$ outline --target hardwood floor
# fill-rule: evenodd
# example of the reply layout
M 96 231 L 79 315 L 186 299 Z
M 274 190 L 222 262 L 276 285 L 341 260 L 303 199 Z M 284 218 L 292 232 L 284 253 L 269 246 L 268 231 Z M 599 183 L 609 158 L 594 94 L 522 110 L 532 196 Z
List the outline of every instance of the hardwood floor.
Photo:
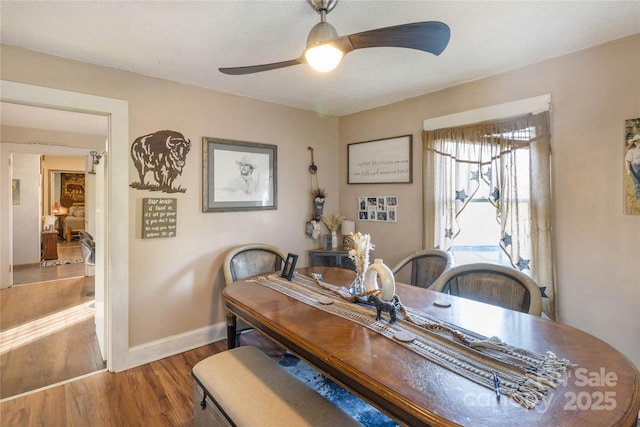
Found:
M 14 285 L 29 284 L 62 279 L 85 276 L 85 268 L 84 263 L 79 263 L 75 263 L 58 265 L 56 266 L 42 267 L 38 264 L 21 266 L 14 267 L 13 281 Z M 57 246 L 58 260 L 75 261 L 82 258 L 78 240 L 74 240 L 71 242 L 67 242 L 59 238 Z
M 4 399 L 104 369 L 106 365 L 101 357 L 95 333 L 94 318 L 94 278 L 84 276 L 84 264 L 69 264 L 53 267 L 17 268 L 13 278 L 24 284 L 0 290 L 0 399 Z M 61 259 L 69 259 L 80 254 L 77 242 L 64 243 L 58 246 Z
M 14 399 L 0 404 L 0 419 L 3 426 L 152 426 L 184 427 L 193 425 L 193 406 L 191 369 L 199 361 L 227 349 L 226 340 L 218 342 L 148 364 L 119 373 L 103 372 L 32 394 Z
M 226 340 L 221 341 L 116 374 L 104 371 L 86 375 L 104 369 L 105 365 L 100 356 L 90 307 L 94 297 L 94 282 L 92 277 L 84 277 L 84 264 L 72 264 L 54 267 L 25 269 L 14 272 L 14 282 L 27 283 L 37 280 L 41 283 L 14 286 L 0 291 L 0 409 L 0 425 L 5 426 L 191 426 L 193 422 L 193 405 L 191 368 L 200 360 L 227 349 Z M 23 328 L 14 337 L 6 333 Z M 29 342 L 28 333 L 40 335 Z M 18 341 L 26 338 L 27 344 Z

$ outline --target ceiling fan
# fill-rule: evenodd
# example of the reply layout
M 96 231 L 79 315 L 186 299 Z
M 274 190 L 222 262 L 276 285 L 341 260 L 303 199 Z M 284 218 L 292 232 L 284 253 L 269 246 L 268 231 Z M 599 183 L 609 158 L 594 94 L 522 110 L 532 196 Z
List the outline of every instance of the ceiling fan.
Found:
M 338 0 L 307 0 L 311 5 L 321 16 L 321 21 L 313 27 L 308 36 L 306 48 L 301 56 L 291 60 L 266 64 L 239 67 L 219 68 L 220 72 L 231 75 L 243 75 L 272 70 L 307 63 L 317 71 L 326 72 L 333 70 L 339 63 L 344 55 L 356 49 L 375 47 L 396 47 L 416 49 L 438 55 L 444 51 L 450 39 L 450 29 L 445 23 L 435 21 L 417 22 L 376 29 L 339 37 L 334 27 L 326 21 L 326 16 L 336 5 Z

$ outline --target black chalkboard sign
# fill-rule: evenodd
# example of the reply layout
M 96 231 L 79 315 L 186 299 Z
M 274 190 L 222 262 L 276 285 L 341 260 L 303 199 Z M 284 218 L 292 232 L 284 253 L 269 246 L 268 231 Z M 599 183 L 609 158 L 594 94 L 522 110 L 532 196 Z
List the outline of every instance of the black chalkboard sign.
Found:
M 176 237 L 177 215 L 177 199 L 173 198 L 143 198 L 142 229 L 142 238 L 157 238 Z

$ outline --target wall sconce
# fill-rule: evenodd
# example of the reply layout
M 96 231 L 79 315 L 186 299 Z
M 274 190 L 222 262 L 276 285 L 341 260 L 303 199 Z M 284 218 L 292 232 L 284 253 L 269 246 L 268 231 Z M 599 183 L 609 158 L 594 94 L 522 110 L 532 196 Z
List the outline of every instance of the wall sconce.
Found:
M 99 154 L 97 151 L 90 151 L 89 155 L 90 154 L 92 158 L 91 166 L 91 170 L 87 173 L 94 174 L 95 174 L 95 165 L 99 165 L 100 161 L 105 154 L 107 152 L 103 152 Z

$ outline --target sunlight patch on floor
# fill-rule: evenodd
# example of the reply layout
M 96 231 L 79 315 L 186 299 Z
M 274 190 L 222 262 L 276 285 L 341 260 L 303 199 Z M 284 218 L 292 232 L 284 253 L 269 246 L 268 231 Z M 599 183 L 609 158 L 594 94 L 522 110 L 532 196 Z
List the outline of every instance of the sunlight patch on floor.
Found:
M 62 330 L 68 327 L 76 324 L 93 317 L 95 313 L 95 301 L 91 300 L 73 307 L 10 329 L 0 332 L 0 355 L 11 350 Z

